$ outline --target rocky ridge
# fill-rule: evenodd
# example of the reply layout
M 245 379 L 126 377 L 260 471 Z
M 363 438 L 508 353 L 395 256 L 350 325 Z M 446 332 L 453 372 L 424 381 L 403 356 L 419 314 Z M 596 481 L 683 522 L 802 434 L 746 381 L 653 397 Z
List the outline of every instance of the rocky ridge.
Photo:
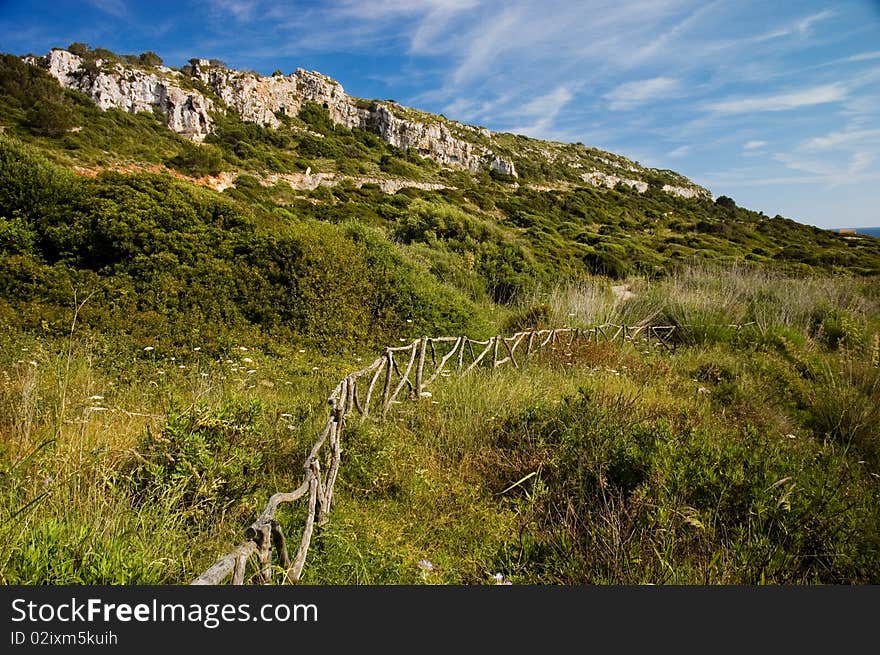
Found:
M 509 147 L 495 149 L 501 136 L 487 130 L 403 108 L 392 101 L 366 101 L 348 96 L 339 82 L 319 73 L 298 69 L 288 76 L 278 73 L 268 76 L 227 68 L 214 60 L 194 59 L 179 71 L 164 66 L 142 67 L 111 61 L 88 61 L 65 49 L 53 49 L 44 57 L 25 57 L 28 63 L 43 67 L 64 86 L 84 93 L 103 109 L 115 108 L 129 112 L 151 111 L 163 115 L 168 128 L 196 142 L 202 142 L 214 129 L 214 113 L 235 112 L 244 121 L 277 128 L 285 116 L 297 116 L 304 103 L 313 102 L 323 106 L 336 124 L 372 132 L 390 144 L 404 150 L 412 150 L 443 165 L 472 171 L 491 170 L 514 178 L 518 177 L 514 160 L 518 151 Z M 643 194 L 651 186 L 639 176 L 656 171 L 640 167 L 622 157 L 608 153 L 608 157 L 565 157 L 564 165 L 573 172 L 578 169 L 587 171 L 576 175 L 582 182 L 598 187 L 612 188 L 622 183 Z M 670 171 L 663 171 L 670 183 L 662 184 L 663 192 L 687 198 L 712 198 L 709 191 Z M 559 155 L 542 147 L 547 160 L 552 162 Z
M 304 102 L 315 102 L 327 109 L 333 121 L 348 128 L 358 128 L 373 132 L 392 145 L 405 150 L 411 149 L 444 165 L 475 171 L 487 168 L 516 177 L 516 170 L 512 161 L 493 152 L 489 148 L 457 138 L 444 123 L 426 123 L 399 118 L 385 103 L 359 101 L 347 95 L 339 83 L 319 73 L 298 69 L 292 74 L 267 76 L 224 68 L 204 59 L 193 59 L 181 72 L 160 65 L 152 70 L 99 60 L 91 64 L 79 56 L 63 49 L 53 49 L 44 58 L 26 57 L 27 63 L 44 66 L 63 86 L 85 93 L 102 109 L 117 108 L 127 112 L 157 111 L 164 115 L 168 128 L 200 143 L 213 129 L 212 112 L 234 111 L 245 121 L 271 127 L 280 125 L 279 115 L 296 116 Z M 193 79 L 204 84 L 225 104 L 225 108 L 192 86 Z

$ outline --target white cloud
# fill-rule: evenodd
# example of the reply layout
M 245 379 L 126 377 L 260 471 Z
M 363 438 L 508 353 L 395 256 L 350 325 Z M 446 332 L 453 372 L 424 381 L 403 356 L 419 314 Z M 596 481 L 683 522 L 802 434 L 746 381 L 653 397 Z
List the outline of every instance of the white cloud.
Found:
M 574 97 L 572 89 L 566 86 L 560 86 L 548 93 L 537 97 L 517 109 L 514 113 L 522 120 L 532 119 L 531 123 L 510 128 L 511 132 L 528 135 L 528 136 L 550 138 L 550 130 L 557 116 Z
M 224 16 L 229 15 L 237 21 L 249 21 L 254 15 L 262 12 L 259 2 L 250 2 L 247 0 L 208 0 L 208 3 L 215 12 Z
M 667 153 L 667 156 L 671 158 L 678 158 L 682 157 L 686 155 L 691 151 L 691 147 L 687 145 L 683 145 L 678 147 Z
M 549 93 L 535 98 L 524 105 L 521 110 L 523 115 L 535 115 L 540 116 L 555 111 L 569 102 L 573 97 L 573 91 L 567 86 L 560 86 Z
M 867 142 L 880 140 L 880 129 L 868 129 L 864 130 L 851 130 L 832 132 L 820 137 L 813 137 L 802 144 L 801 148 L 808 151 L 825 150 L 833 149 L 848 145 L 857 144 L 863 145 Z
M 835 12 L 831 10 L 824 10 L 824 11 L 805 17 L 796 23 L 796 31 L 802 34 L 809 32 L 813 24 L 829 19 L 835 16 Z
M 877 157 L 875 153 L 864 150 L 858 150 L 852 154 L 849 164 L 848 171 L 851 176 L 856 176 L 868 170 Z
M 750 140 L 743 145 L 743 149 L 748 151 L 757 150 L 762 148 L 768 144 L 768 142 L 763 140 Z
M 731 114 L 773 111 L 782 111 L 817 105 L 844 101 L 847 97 L 847 90 L 843 85 L 835 83 L 780 94 L 735 98 L 706 104 L 706 108 L 712 111 L 723 114 Z
M 870 51 L 861 53 L 844 58 L 837 61 L 844 62 L 856 62 L 867 61 L 876 59 L 880 58 L 880 51 Z
M 677 79 L 662 76 L 650 79 L 638 80 L 621 84 L 603 96 L 608 103 L 609 108 L 614 111 L 631 109 L 640 105 L 663 99 L 673 97 L 680 92 L 681 84 Z
M 830 10 L 825 10 L 797 20 L 785 26 L 754 37 L 751 41 L 758 43 L 786 37 L 793 35 L 805 35 L 810 33 L 811 29 L 814 24 L 828 19 L 834 16 L 836 13 Z
M 859 184 L 878 179 L 880 171 L 870 169 L 877 157 L 876 153 L 868 150 L 858 149 L 849 153 L 844 158 L 816 158 L 802 152 L 784 153 L 776 153 L 773 158 L 789 169 L 815 176 L 815 181 L 831 186 Z
M 124 0 L 87 0 L 87 2 L 99 10 L 116 17 L 124 17 L 127 13 L 127 8 Z

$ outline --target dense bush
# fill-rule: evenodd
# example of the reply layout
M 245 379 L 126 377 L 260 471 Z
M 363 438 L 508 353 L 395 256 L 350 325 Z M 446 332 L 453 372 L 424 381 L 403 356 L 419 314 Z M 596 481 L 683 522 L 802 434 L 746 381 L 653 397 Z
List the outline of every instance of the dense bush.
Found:
M 214 192 L 186 185 L 165 176 L 106 173 L 93 180 L 73 178 L 7 138 L 0 153 L 0 218 L 0 247 L 12 257 L 0 261 L 0 287 L 7 302 L 40 301 L 63 308 L 69 302 L 63 297 L 84 281 L 80 271 L 95 274 L 88 283 L 98 294 L 84 320 L 96 320 L 102 329 L 118 329 L 148 336 L 153 331 L 173 341 L 189 338 L 196 325 L 218 340 L 224 333 L 250 325 L 276 335 L 300 335 L 318 339 L 328 348 L 338 343 L 382 343 L 395 337 L 404 326 L 426 332 L 484 330 L 477 307 L 400 254 L 379 234 L 357 224 L 339 225 L 282 218 L 265 231 L 250 210 Z M 35 317 L 21 316 L 25 323 Z
M 542 471 L 543 492 L 533 498 L 527 531 L 520 566 L 545 582 L 572 583 L 594 582 L 613 583 L 722 577 L 743 583 L 865 582 L 878 579 L 878 516 L 872 509 L 877 493 L 866 474 L 846 456 L 846 450 L 830 445 L 797 444 L 758 434 L 754 428 L 721 430 L 719 426 L 689 427 L 673 416 L 643 421 L 646 406 L 636 397 L 583 394 L 551 407 L 535 408 L 513 418 L 503 427 L 501 447 L 517 453 L 499 461 L 526 462 Z M 502 479 L 518 479 L 526 470 L 496 471 Z
M 262 471 L 263 454 L 254 447 L 259 443 L 256 423 L 262 408 L 255 402 L 248 405 L 228 405 L 215 411 L 204 407 L 169 414 L 160 433 L 154 434 L 149 428 L 137 447 L 139 457 L 134 461 L 132 470 L 128 474 L 134 506 L 159 502 L 195 522 L 208 520 L 242 502 L 257 487 Z

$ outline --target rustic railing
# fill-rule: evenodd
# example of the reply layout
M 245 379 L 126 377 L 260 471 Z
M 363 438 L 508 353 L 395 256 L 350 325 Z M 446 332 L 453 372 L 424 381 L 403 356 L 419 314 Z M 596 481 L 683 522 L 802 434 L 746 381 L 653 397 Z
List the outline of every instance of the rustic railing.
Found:
M 509 337 L 497 336 L 484 340 L 474 340 L 464 336 L 457 337 L 419 338 L 406 345 L 390 347 L 370 365 L 347 376 L 336 385 L 328 399 L 330 410 L 324 427 L 304 462 L 304 475 L 300 485 L 295 491 L 275 493 L 269 500 L 264 510 L 246 531 L 246 541 L 219 559 L 191 583 L 195 585 L 219 584 L 232 575 L 232 585 L 244 584 L 248 561 L 256 554 L 259 567 L 251 579 L 258 584 L 271 583 L 273 576 L 272 549 L 288 583 L 296 583 L 300 580 L 315 528 L 327 522 L 341 462 L 341 438 L 350 415 L 359 414 L 363 419 L 376 414 L 383 418 L 406 387 L 406 397 L 417 398 L 439 377 L 451 375 L 453 369 L 463 376 L 477 367 L 495 368 L 509 363 L 519 369 L 531 356 L 547 346 L 564 345 L 569 348 L 576 342 L 592 341 L 623 342 L 641 339 L 671 351 L 675 326 L 627 325 L 605 324 L 589 328 L 570 328 L 522 331 Z M 274 514 L 281 504 L 293 502 L 304 497 L 309 498 L 304 528 L 295 557 L 291 561 L 284 532 Z

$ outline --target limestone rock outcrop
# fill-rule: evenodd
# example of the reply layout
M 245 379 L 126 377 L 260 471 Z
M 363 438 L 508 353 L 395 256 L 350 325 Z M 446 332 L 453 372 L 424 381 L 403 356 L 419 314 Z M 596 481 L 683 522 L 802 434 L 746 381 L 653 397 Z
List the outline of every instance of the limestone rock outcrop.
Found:
M 485 128 L 468 125 L 405 108 L 392 101 L 366 101 L 348 96 L 339 82 L 317 72 L 300 69 L 286 76 L 278 72 L 270 76 L 227 68 L 217 60 L 193 59 L 180 70 L 124 64 L 118 60 L 85 59 L 67 50 L 53 48 L 45 57 L 25 57 L 27 63 L 42 66 L 64 86 L 87 94 L 101 109 L 115 108 L 129 112 L 153 111 L 163 116 L 169 128 L 199 143 L 213 132 L 216 115 L 231 111 L 245 121 L 272 128 L 280 126 L 285 116 L 297 117 L 306 102 L 313 102 L 326 109 L 331 120 L 338 125 L 370 131 L 395 147 L 435 160 L 441 165 L 475 171 L 488 170 L 513 178 L 519 177 L 513 159 L 507 155 L 514 152 L 524 162 L 543 161 L 572 170 L 584 170 L 578 175 L 585 184 L 609 189 L 623 183 L 644 194 L 650 186 L 645 178 L 664 180 L 662 191 L 685 198 L 712 199 L 712 193 L 673 171 L 647 169 L 623 157 L 579 146 L 536 141 L 519 136 L 512 146 L 508 135 L 495 135 Z
M 210 113 L 215 110 L 214 103 L 197 91 L 183 88 L 180 73 L 164 67 L 148 70 L 125 66 L 120 63 L 108 63 L 98 60 L 89 66 L 78 56 L 65 50 L 55 49 L 47 54 L 43 62 L 30 58 L 31 63 L 44 63 L 50 74 L 66 87 L 80 91 L 91 97 L 101 109 L 117 108 L 132 113 L 155 110 L 164 115 L 169 128 L 195 141 L 201 141 L 211 132 L 212 120 Z
M 706 189 L 696 186 L 683 186 L 664 184 L 662 190 L 668 194 L 675 195 L 685 198 L 695 198 L 712 199 L 712 194 Z
M 164 115 L 169 128 L 195 141 L 202 141 L 213 129 L 212 112 L 233 111 L 243 120 L 269 127 L 279 127 L 282 115 L 297 116 L 304 102 L 315 102 L 327 109 L 331 119 L 339 125 L 372 131 L 389 143 L 404 150 L 411 149 L 444 165 L 476 171 L 487 168 L 516 176 L 513 162 L 492 152 L 489 148 L 455 137 L 447 125 L 440 121 L 425 122 L 400 118 L 384 103 L 359 101 L 348 96 L 339 83 L 319 73 L 298 69 L 291 75 L 262 76 L 255 73 L 228 69 L 209 60 L 192 59 L 183 72 L 160 66 L 150 69 L 103 61 L 86 62 L 76 54 L 60 49 L 53 49 L 43 58 L 28 58 L 29 63 L 44 66 L 62 85 L 85 93 L 102 109 L 116 108 L 133 113 L 156 110 Z M 226 107 L 220 106 L 194 87 L 193 80 L 203 83 Z
M 632 187 L 640 193 L 646 192 L 649 186 L 646 182 L 628 178 L 623 178 L 596 170 L 581 175 L 581 179 L 585 182 L 593 186 L 611 188 L 615 188 L 617 184 L 621 184 Z

